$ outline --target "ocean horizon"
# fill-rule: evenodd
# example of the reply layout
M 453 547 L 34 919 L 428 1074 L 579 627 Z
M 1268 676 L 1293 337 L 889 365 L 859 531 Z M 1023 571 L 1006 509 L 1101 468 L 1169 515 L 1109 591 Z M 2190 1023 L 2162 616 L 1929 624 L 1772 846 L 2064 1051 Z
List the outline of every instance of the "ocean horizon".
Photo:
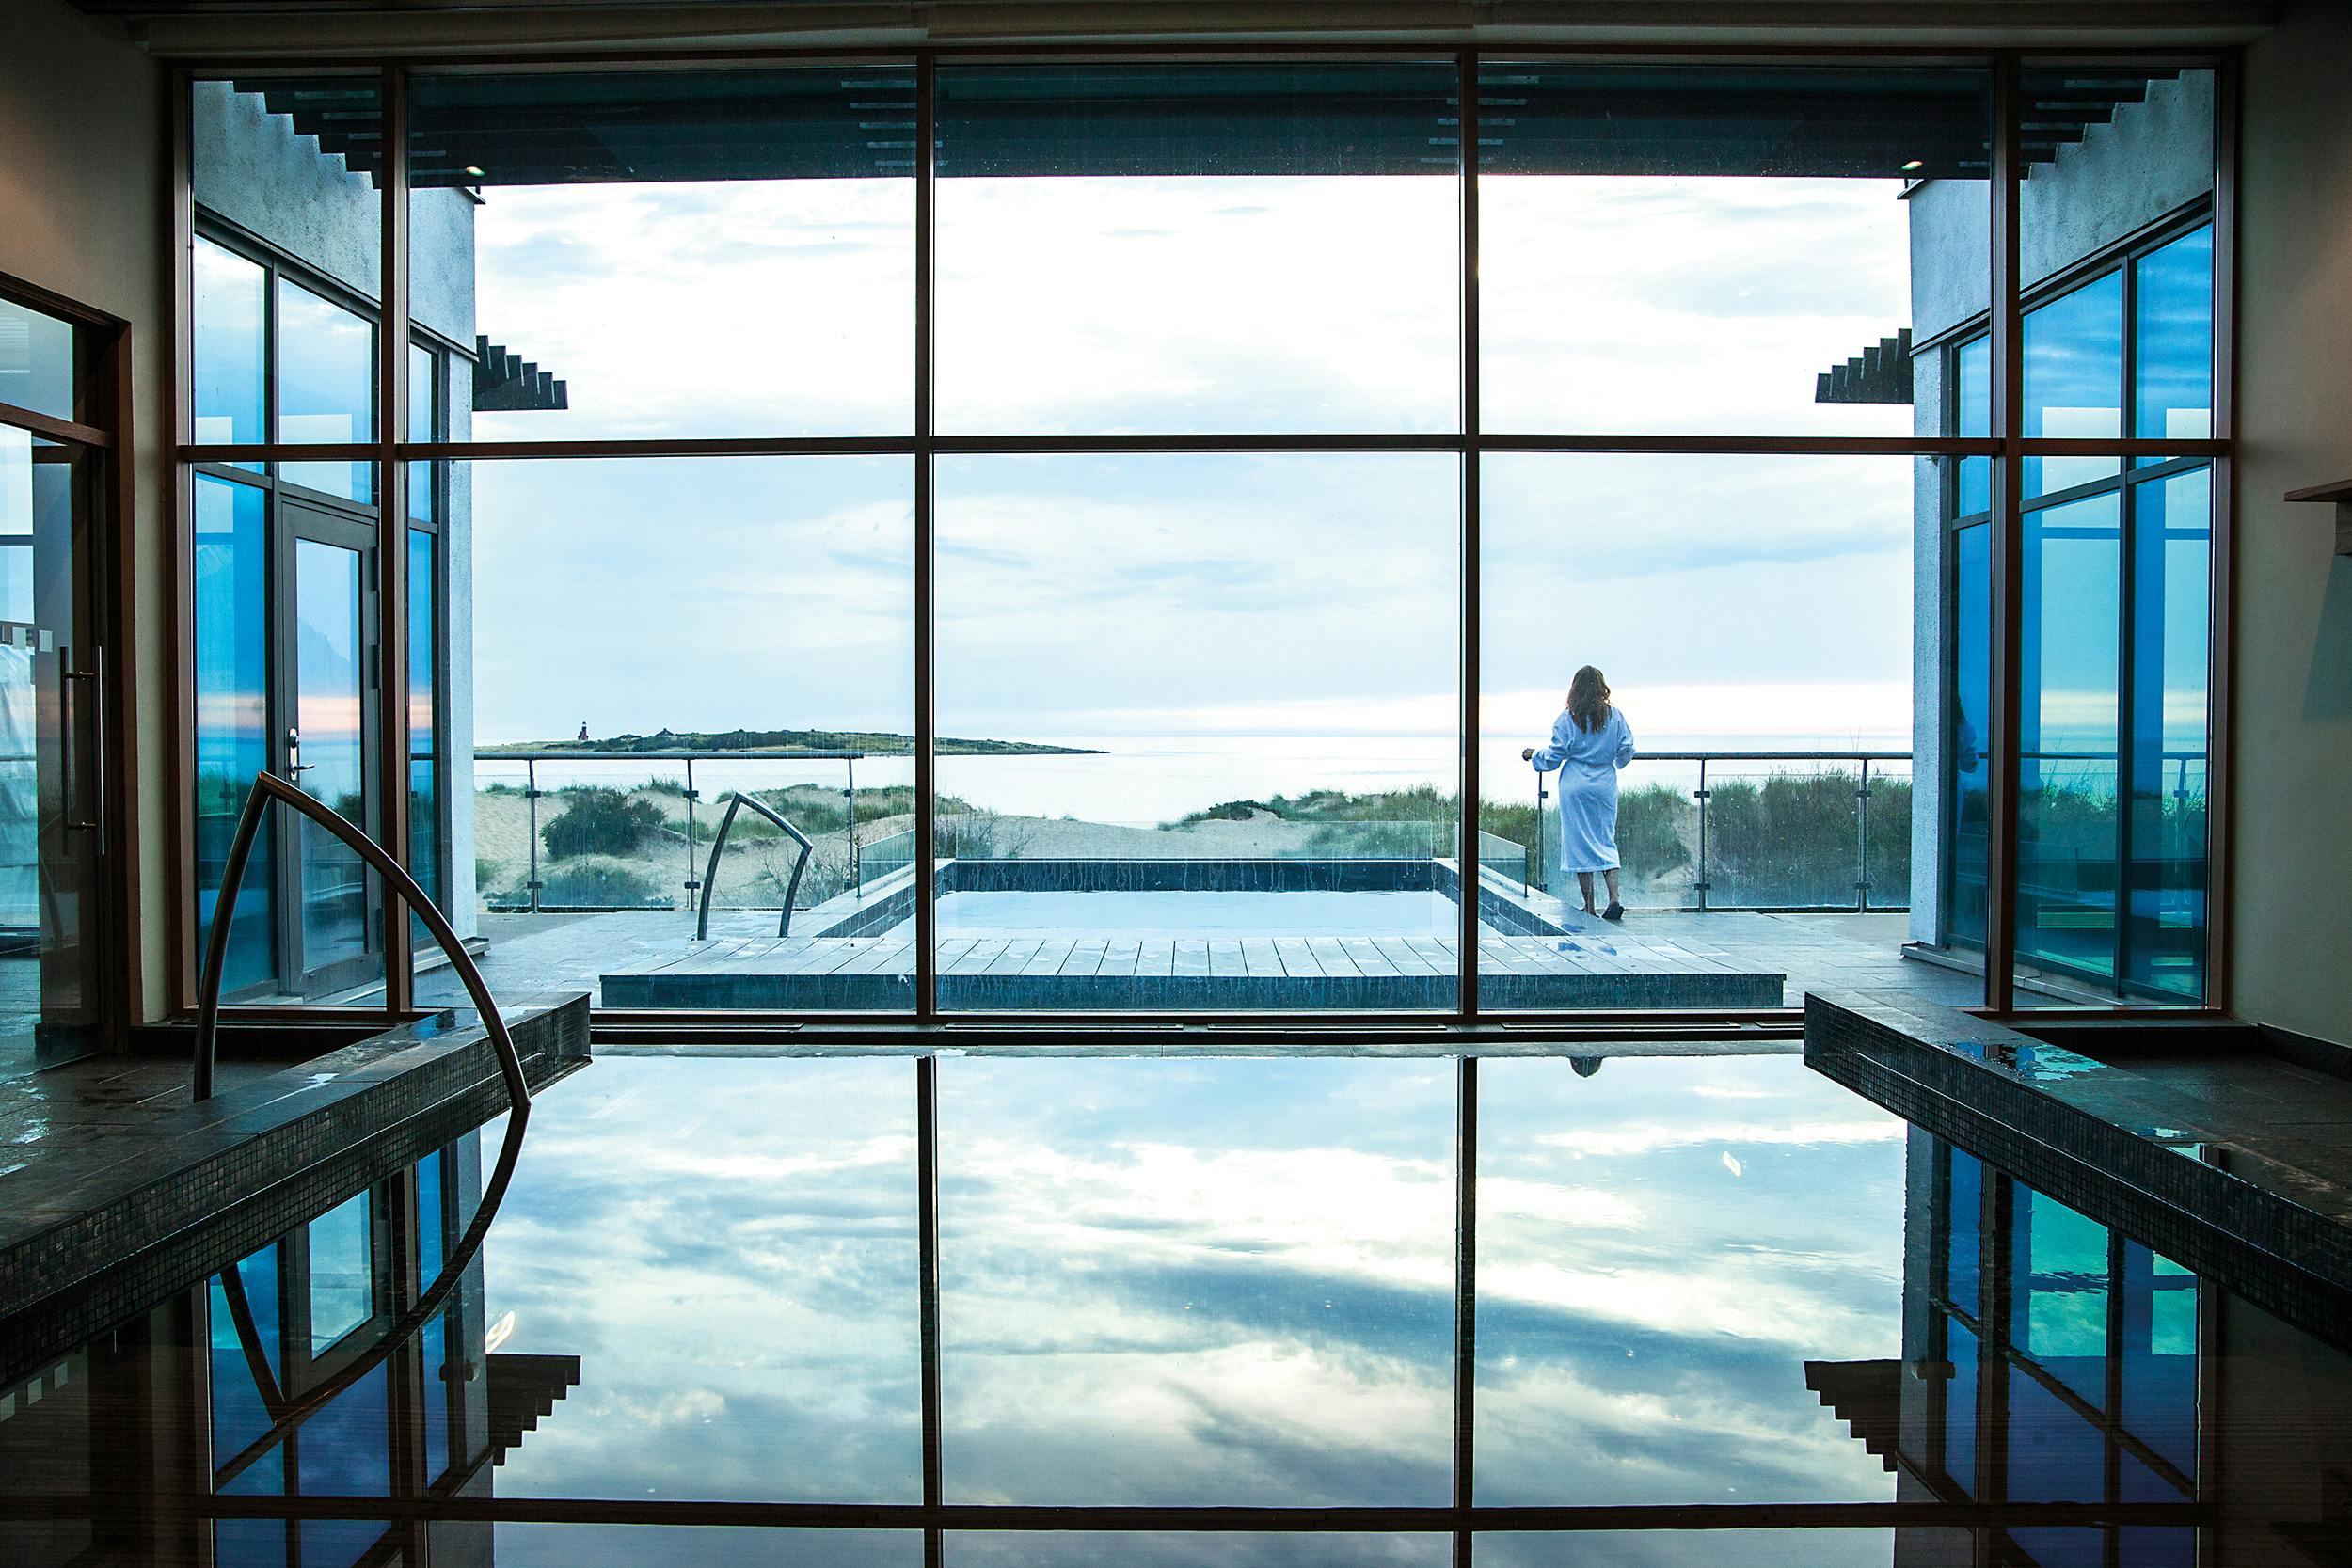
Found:
M 1367 794 L 1427 785 L 1452 792 L 1458 779 L 1458 743 L 1453 735 L 1021 736 L 1016 738 L 1087 750 L 1085 754 L 943 756 L 936 760 L 937 788 L 993 813 L 1141 825 L 1163 823 L 1226 801 L 1300 796 L 1318 789 Z M 1908 732 L 1692 734 L 1668 731 L 1636 736 L 1642 753 L 1624 776 L 1629 786 L 1658 783 L 1695 788 L 1696 764 L 1663 759 L 1672 753 L 1906 754 L 1912 744 Z M 692 784 L 705 800 L 729 790 L 764 790 L 800 784 L 865 789 L 913 784 L 911 755 L 868 755 L 853 763 L 782 759 L 697 760 Z M 544 762 L 535 767 L 536 784 L 543 790 L 580 784 L 634 785 L 655 779 L 683 784 L 688 769 L 680 758 L 645 757 L 620 762 Z M 1537 777 L 1518 752 L 1542 736 L 1488 736 L 1480 742 L 1481 793 L 1487 800 L 1534 799 Z M 523 782 L 523 764 L 485 758 L 475 762 L 476 788 Z M 1764 761 L 1710 765 L 1710 781 L 1795 766 L 1836 765 Z

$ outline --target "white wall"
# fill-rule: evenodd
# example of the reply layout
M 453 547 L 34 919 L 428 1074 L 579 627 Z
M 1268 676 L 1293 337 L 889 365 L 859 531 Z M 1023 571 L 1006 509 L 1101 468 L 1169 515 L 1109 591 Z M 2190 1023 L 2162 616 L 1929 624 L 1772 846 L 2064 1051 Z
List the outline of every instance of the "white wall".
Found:
M 2246 71 L 2239 282 L 2235 788 L 2230 820 L 2233 840 L 2233 1008 L 2244 1016 L 2352 1043 L 2352 559 L 2332 556 L 2333 519 L 2328 507 L 2282 502 L 2286 489 L 2352 478 L 2352 9 L 2330 0 L 2296 0 L 2277 32 L 2249 49 Z
M 140 890 L 138 961 L 144 1011 L 158 1014 L 166 996 L 168 913 L 167 813 L 171 701 L 166 679 L 171 560 L 167 240 L 168 218 L 161 70 L 128 43 L 120 25 L 82 16 L 59 0 L 9 0 L 0 49 L 0 270 L 132 322 L 135 403 L 133 432 L 134 533 L 122 546 L 135 574 L 138 626 L 133 641 L 139 774 L 135 781 Z

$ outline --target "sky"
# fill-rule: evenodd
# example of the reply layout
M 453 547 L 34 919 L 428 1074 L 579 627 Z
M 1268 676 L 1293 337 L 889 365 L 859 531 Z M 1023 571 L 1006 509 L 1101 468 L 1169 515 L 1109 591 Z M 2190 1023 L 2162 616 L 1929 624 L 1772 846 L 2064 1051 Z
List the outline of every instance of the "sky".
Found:
M 1459 466 L 1442 454 L 942 458 L 938 467 L 938 706 L 942 733 L 1054 737 L 1255 733 L 1450 736 L 1456 710 Z M 944 433 L 1443 432 L 1455 423 L 1455 188 L 1449 179 L 1406 178 L 942 180 L 938 196 L 938 426 Z M 912 466 L 900 459 L 800 458 L 473 465 L 477 736 L 487 740 L 740 726 L 912 728 Z M 1485 712 L 1497 734 L 1545 729 L 1577 664 L 1601 663 L 1625 704 L 1687 734 L 1903 736 L 1911 709 L 1911 459 L 1511 455 L 1488 462 L 1483 535 Z M 489 189 L 477 215 L 482 329 L 566 378 L 567 411 L 479 416 L 478 438 L 906 433 L 911 428 L 912 191 L 904 181 Z M 1893 182 L 1494 177 L 1482 184 L 1485 427 L 1724 434 L 1905 434 L 1908 409 L 1813 404 L 1814 376 L 1909 320 L 1907 219 Z

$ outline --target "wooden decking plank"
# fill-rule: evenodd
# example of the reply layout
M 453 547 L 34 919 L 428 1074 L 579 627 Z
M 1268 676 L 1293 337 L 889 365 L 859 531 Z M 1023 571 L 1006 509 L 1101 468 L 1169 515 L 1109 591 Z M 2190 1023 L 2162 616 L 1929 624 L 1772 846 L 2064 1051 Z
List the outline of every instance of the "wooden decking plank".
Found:
M 1418 957 L 1435 973 L 1454 974 L 1458 966 L 1454 947 L 1438 938 L 1427 936 L 1414 936 L 1404 939 L 1412 952 Z
M 1019 973 L 1027 975 L 1050 975 L 1059 974 L 1077 945 L 1076 939 L 1043 940 Z
M 801 975 L 820 975 L 830 974 L 857 956 L 846 942 L 815 944 L 794 950 L 794 941 L 777 944 L 768 961 L 782 972 Z
M 1214 977 L 1245 977 L 1248 972 L 1241 942 L 1238 939 L 1211 940 L 1208 944 L 1209 972 Z
M 1337 977 L 1355 977 L 1361 974 L 1338 939 L 1330 937 L 1311 937 L 1307 939 L 1310 949 L 1327 975 Z
M 1438 973 L 1413 946 L 1408 939 L 1398 936 L 1375 939 L 1379 954 L 1399 974 L 1426 975 Z
M 1277 954 L 1287 974 L 1294 977 L 1308 978 L 1321 977 L 1325 972 L 1310 945 L 1308 939 L 1297 937 L 1283 937 L 1275 939 Z
M 1006 938 L 983 938 L 976 941 L 958 959 L 951 970 L 941 971 L 957 974 L 976 974 L 987 973 L 990 967 L 1002 954 L 1007 944 Z
M 857 939 L 870 943 L 854 958 L 835 973 L 844 974 L 882 973 L 888 970 L 908 968 L 913 951 L 912 938 Z
M 986 973 L 994 975 L 1020 974 L 1043 943 L 1044 939 L 1037 937 L 1009 939 L 1003 951 L 991 964 Z

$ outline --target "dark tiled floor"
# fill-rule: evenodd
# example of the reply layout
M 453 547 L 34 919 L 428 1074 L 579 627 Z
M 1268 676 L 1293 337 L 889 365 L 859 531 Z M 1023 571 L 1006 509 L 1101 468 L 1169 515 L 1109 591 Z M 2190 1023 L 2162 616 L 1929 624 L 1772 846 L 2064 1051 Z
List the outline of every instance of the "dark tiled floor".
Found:
M 0 1081 L 0 1176 L 21 1168 L 41 1153 L 81 1148 L 151 1126 L 158 1115 L 190 1105 L 191 1065 L 176 1058 L 108 1057 L 87 1059 Z M 217 1084 L 225 1091 L 283 1069 L 284 1063 L 223 1061 L 217 1066 Z
M 2274 1058 L 2122 1059 L 2043 1085 L 2070 1104 L 2164 1142 L 2198 1144 L 2221 1168 L 2332 1218 L 2352 1221 L 2352 1083 Z

